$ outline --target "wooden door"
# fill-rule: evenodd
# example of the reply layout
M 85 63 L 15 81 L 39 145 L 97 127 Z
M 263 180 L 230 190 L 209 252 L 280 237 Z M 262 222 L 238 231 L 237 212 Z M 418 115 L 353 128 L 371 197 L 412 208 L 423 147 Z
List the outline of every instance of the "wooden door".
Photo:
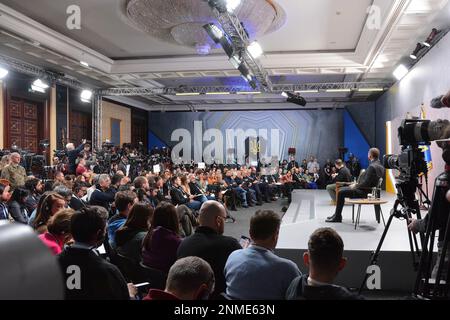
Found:
M 39 107 L 37 103 L 18 99 L 12 97 L 8 99 L 7 110 L 7 122 L 6 120 L 7 128 L 7 147 L 11 149 L 11 146 L 16 145 L 21 149 L 36 153 L 38 152 L 39 144 L 39 135 L 40 131 L 39 120 Z
M 71 110 L 70 115 L 70 125 L 69 138 L 70 142 L 72 142 L 77 145 L 84 139 L 91 140 L 92 136 L 92 118 L 90 114 L 85 113 Z

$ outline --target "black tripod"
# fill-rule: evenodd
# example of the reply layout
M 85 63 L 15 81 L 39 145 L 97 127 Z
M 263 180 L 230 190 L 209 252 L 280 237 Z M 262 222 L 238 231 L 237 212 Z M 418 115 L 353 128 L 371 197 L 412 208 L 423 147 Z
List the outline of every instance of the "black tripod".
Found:
M 433 194 L 433 200 L 428 214 L 425 218 L 426 226 L 426 230 L 422 245 L 422 253 L 415 285 L 414 296 L 418 298 L 431 299 L 449 299 L 450 275 L 449 264 L 445 261 L 450 240 L 450 203 L 447 201 L 446 196 L 450 189 L 450 159 L 445 159 L 447 164 L 446 171 L 437 177 Z M 438 244 L 439 250 L 436 263 L 433 268 L 433 252 L 436 233 L 439 230 Z M 446 155 L 448 157 L 450 153 L 450 144 Z
M 378 261 L 378 257 L 382 246 L 391 224 L 394 217 L 396 218 L 405 220 L 409 241 L 414 271 L 418 269 L 418 264 L 417 259 L 420 259 L 420 250 L 418 244 L 417 237 L 413 232 L 408 229 L 408 224 L 413 215 L 416 215 L 419 220 L 421 218 L 420 207 L 415 195 L 417 188 L 426 196 L 419 187 L 418 181 L 417 177 L 410 180 L 403 180 L 400 178 L 396 184 L 397 192 L 397 197 L 384 231 L 377 247 L 371 258 L 369 265 L 376 265 Z M 359 293 L 363 290 L 369 275 L 370 274 L 366 274 L 360 288 Z

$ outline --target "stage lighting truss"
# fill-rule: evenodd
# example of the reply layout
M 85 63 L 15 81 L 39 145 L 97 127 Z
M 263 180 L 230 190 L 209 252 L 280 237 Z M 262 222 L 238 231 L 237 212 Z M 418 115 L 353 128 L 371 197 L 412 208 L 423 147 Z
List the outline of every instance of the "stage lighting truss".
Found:
M 196 96 L 210 94 L 208 95 L 224 93 L 231 94 L 254 93 L 247 88 L 243 86 L 183 86 L 181 87 L 153 88 L 138 88 L 134 87 L 124 88 L 113 88 L 97 91 L 97 94 L 103 96 L 142 96 L 165 95 L 191 95 Z M 330 90 L 367 91 L 384 91 L 391 87 L 394 82 L 384 82 L 347 82 L 325 83 L 307 83 L 298 85 L 296 84 L 277 84 L 273 85 L 272 89 L 269 93 L 280 94 L 283 92 L 296 92 L 313 93 L 326 92 Z M 258 95 L 263 92 L 255 91 Z
M 239 19 L 233 11 L 224 10 L 224 5 L 226 5 L 227 1 L 221 0 L 206 0 L 210 6 L 220 25 L 220 29 L 226 34 L 221 38 L 227 40 L 232 49 L 232 52 L 228 52 L 227 48 L 221 43 L 229 58 L 236 56 L 240 57 L 242 60 L 240 65 L 241 69 L 238 68 L 241 72 L 244 68 L 248 70 L 248 73 L 244 73 L 242 75 L 253 89 L 257 88 L 261 91 L 266 92 L 272 91 L 272 83 L 267 72 L 263 67 L 259 60 L 255 57 L 261 55 L 260 48 L 255 48 L 256 43 L 251 47 L 252 43 L 250 41 L 248 33 Z M 252 48 L 253 56 L 249 50 L 249 47 Z M 255 55 L 255 49 L 259 49 L 257 51 L 258 55 Z

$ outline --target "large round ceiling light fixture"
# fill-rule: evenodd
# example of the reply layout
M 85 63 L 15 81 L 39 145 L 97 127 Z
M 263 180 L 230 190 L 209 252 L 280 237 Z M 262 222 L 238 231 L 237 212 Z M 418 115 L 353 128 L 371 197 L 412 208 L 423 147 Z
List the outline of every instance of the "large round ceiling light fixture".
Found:
M 202 0 L 129 0 L 126 7 L 128 17 L 138 28 L 155 37 L 166 42 L 172 43 L 195 48 L 199 54 L 209 54 L 212 48 L 218 47 L 211 39 L 203 28 L 204 24 L 217 22 L 207 2 Z M 246 0 L 241 2 L 234 12 L 246 28 L 252 41 L 281 28 L 286 21 L 286 14 L 280 5 L 277 4 L 275 0 Z

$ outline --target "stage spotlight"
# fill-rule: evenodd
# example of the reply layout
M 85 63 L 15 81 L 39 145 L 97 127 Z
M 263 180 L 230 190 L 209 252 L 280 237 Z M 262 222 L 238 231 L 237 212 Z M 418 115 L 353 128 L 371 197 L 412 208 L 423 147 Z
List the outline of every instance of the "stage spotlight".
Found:
M 395 69 L 395 71 L 393 73 L 394 77 L 398 80 L 401 80 L 409 71 L 407 67 L 405 65 L 401 64 Z
M 216 9 L 221 13 L 229 12 L 233 12 L 236 8 L 238 8 L 241 3 L 241 0 L 207 0 L 208 3 L 210 7 Z
M 234 68 L 238 69 L 242 62 L 240 57 L 238 57 L 240 56 L 236 54 L 230 57 L 229 61 L 233 66 Z
M 241 3 L 241 0 L 227 0 L 226 3 L 227 11 L 231 13 L 231 12 L 235 12 L 233 11 L 238 8 Z
M 46 89 L 50 88 L 49 87 L 49 85 L 41 80 L 42 79 L 38 79 L 34 81 L 31 86 L 31 90 L 36 92 L 45 93 Z
M 256 59 L 262 55 L 263 53 L 263 51 L 260 45 L 257 41 L 255 41 L 249 45 L 247 49 L 251 56 Z
M 306 106 L 307 102 L 306 101 L 301 95 L 292 93 L 290 92 L 282 92 L 282 96 L 285 97 L 287 97 L 287 102 L 302 106 Z
M 417 45 L 414 51 L 410 56 L 411 59 L 416 60 L 417 58 L 418 54 L 423 47 L 424 49 L 424 47 L 421 43 L 417 43 Z
M 435 28 L 433 28 L 432 31 L 428 37 L 423 43 L 423 45 L 427 47 L 431 47 L 431 44 L 434 39 L 438 33 L 439 31 Z
M 92 94 L 93 94 L 91 90 L 83 90 L 81 93 L 80 98 L 81 96 L 81 101 L 87 103 L 91 102 Z
M 5 69 L 0 67 L 0 79 L 3 79 L 9 72 L 9 71 Z
M 212 23 L 210 23 L 203 26 L 203 27 L 211 38 L 216 44 L 219 44 L 221 39 L 224 37 L 224 33 L 223 32 L 219 27 Z

